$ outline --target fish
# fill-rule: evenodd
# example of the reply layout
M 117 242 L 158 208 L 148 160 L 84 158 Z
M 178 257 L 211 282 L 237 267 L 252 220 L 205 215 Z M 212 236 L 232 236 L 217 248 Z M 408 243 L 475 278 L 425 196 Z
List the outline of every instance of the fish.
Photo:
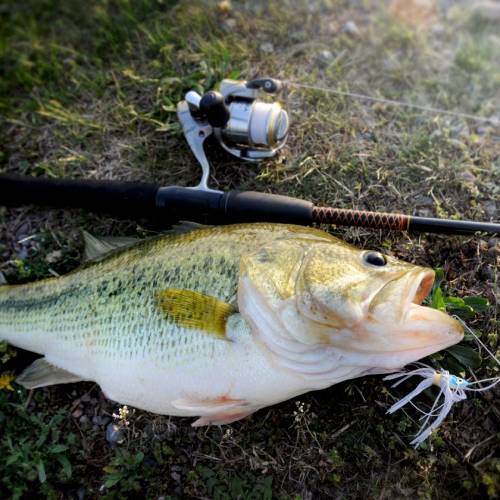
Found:
M 393 372 L 412 362 L 459 342 L 463 337 L 463 326 L 444 312 L 421 305 L 433 287 L 434 271 L 375 251 L 359 249 L 319 229 L 285 224 L 256 223 L 211 227 L 187 227 L 146 240 L 100 240 L 86 235 L 88 261 L 69 274 L 26 284 L 0 286 L 0 339 L 15 346 L 43 355 L 19 375 L 17 382 L 28 389 L 81 381 L 95 381 L 110 400 L 162 415 L 197 417 L 194 426 L 229 424 L 258 410 L 314 390 L 323 389 L 344 380 L 367 375 Z

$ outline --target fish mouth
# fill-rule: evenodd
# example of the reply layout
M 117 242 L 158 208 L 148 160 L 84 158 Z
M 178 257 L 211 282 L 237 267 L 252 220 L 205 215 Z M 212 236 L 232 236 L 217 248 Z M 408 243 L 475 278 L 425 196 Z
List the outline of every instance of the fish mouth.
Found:
M 432 290 L 435 278 L 435 272 L 429 269 L 429 270 L 418 271 L 410 274 L 407 287 L 407 292 L 402 295 L 407 297 L 403 308 L 404 314 L 404 319 L 408 320 L 411 315 L 412 311 L 418 310 L 418 308 L 423 308 L 422 303 L 428 296 Z
M 413 359 L 417 359 L 446 348 L 459 342 L 463 337 L 463 328 L 461 324 L 444 312 L 421 304 L 431 292 L 434 283 L 435 275 L 434 270 L 419 268 L 386 284 L 374 298 L 370 308 L 375 317 L 375 321 L 384 324 L 387 329 L 385 342 L 380 339 L 380 351 L 391 351 L 396 354 Z
M 398 276 L 384 284 L 371 298 L 368 310 L 369 314 L 387 319 L 389 317 L 398 323 L 402 323 L 406 321 L 411 311 L 416 308 L 413 306 L 422 307 L 423 302 L 431 292 L 434 283 L 435 273 L 433 270 L 419 268 L 414 271 Z

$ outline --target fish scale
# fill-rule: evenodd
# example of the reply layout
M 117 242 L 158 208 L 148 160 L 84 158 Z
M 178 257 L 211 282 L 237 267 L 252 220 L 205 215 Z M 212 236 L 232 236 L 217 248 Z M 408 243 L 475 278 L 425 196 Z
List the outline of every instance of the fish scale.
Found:
M 430 271 L 386 257 L 387 267 L 378 270 L 364 262 L 365 253 L 318 229 L 278 224 L 243 224 L 164 235 L 110 252 L 67 275 L 30 284 L 0 287 L 0 339 L 43 355 L 17 379 L 28 388 L 82 380 L 96 381 L 110 399 L 157 413 L 184 416 L 201 416 L 194 425 L 231 422 L 278 401 L 366 373 L 378 373 L 436 350 L 431 334 L 421 340 L 411 328 L 405 338 L 392 318 L 406 318 L 405 314 L 391 314 L 391 300 L 399 308 L 410 304 L 418 284 L 425 278 L 428 291 Z M 459 341 L 454 322 L 437 311 L 429 316 L 439 324 L 438 336 L 442 346 Z M 369 316 L 363 317 L 369 299 L 374 307 Z M 419 321 L 430 315 L 413 308 Z M 382 351 L 393 342 L 394 350 Z
M 207 228 L 184 234 L 162 236 L 125 249 L 120 249 L 63 277 L 49 279 L 33 284 L 0 287 L 0 338 L 20 347 L 45 355 L 47 360 L 85 380 L 96 380 L 111 398 L 160 412 L 173 411 L 167 402 L 151 403 L 130 395 L 128 389 L 108 371 L 109 363 L 116 363 L 115 372 L 123 374 L 129 370 L 128 362 L 142 375 L 149 370 L 160 370 L 156 376 L 170 376 L 175 371 L 196 361 L 199 366 L 213 360 L 231 357 L 229 342 L 215 338 L 202 332 L 180 326 L 169 320 L 158 307 L 158 293 L 165 289 L 176 288 L 195 290 L 235 305 L 236 301 L 240 257 L 242 253 L 252 251 L 274 238 L 290 232 L 285 226 L 263 224 L 252 226 L 233 226 L 225 230 Z M 248 326 L 241 320 L 238 328 L 248 336 Z

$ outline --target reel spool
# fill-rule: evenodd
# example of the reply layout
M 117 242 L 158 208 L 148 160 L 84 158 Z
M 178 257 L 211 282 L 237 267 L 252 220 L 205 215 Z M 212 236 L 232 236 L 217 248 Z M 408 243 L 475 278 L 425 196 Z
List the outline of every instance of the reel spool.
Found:
M 275 94 L 281 90 L 282 84 L 277 80 L 268 78 L 249 81 L 223 80 L 220 86 L 220 92 L 210 91 L 201 96 L 196 91 L 189 91 L 177 106 L 177 113 L 187 140 L 195 156 L 201 165 L 203 173 L 200 183 L 192 189 L 212 191 L 208 186 L 208 180 L 210 168 L 203 146 L 205 139 L 213 134 L 221 146 L 232 155 L 247 161 L 258 161 L 275 156 L 278 151 L 286 142 L 289 129 L 288 115 L 278 102 L 270 103 L 258 100 L 260 92 Z

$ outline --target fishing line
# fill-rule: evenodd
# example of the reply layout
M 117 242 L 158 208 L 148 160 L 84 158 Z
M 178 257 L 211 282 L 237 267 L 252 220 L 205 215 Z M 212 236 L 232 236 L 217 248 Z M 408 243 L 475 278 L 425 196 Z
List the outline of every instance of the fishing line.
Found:
M 473 331 L 462 319 L 455 315 L 454 314 L 453 318 L 460 322 L 466 331 L 474 337 L 476 341 L 490 356 L 500 367 L 500 362 L 498 359 L 488 348 Z
M 291 87 L 301 88 L 320 91 L 326 93 L 330 93 L 351 98 L 381 103 L 393 106 L 405 107 L 431 113 L 443 114 L 458 117 L 469 119 L 479 122 L 485 122 L 490 123 L 496 126 L 500 126 L 500 119 L 493 117 L 486 117 L 467 113 L 429 106 L 421 105 L 414 103 L 391 99 L 376 97 L 359 93 L 344 91 L 333 88 L 303 84 L 285 80 L 282 82 Z

